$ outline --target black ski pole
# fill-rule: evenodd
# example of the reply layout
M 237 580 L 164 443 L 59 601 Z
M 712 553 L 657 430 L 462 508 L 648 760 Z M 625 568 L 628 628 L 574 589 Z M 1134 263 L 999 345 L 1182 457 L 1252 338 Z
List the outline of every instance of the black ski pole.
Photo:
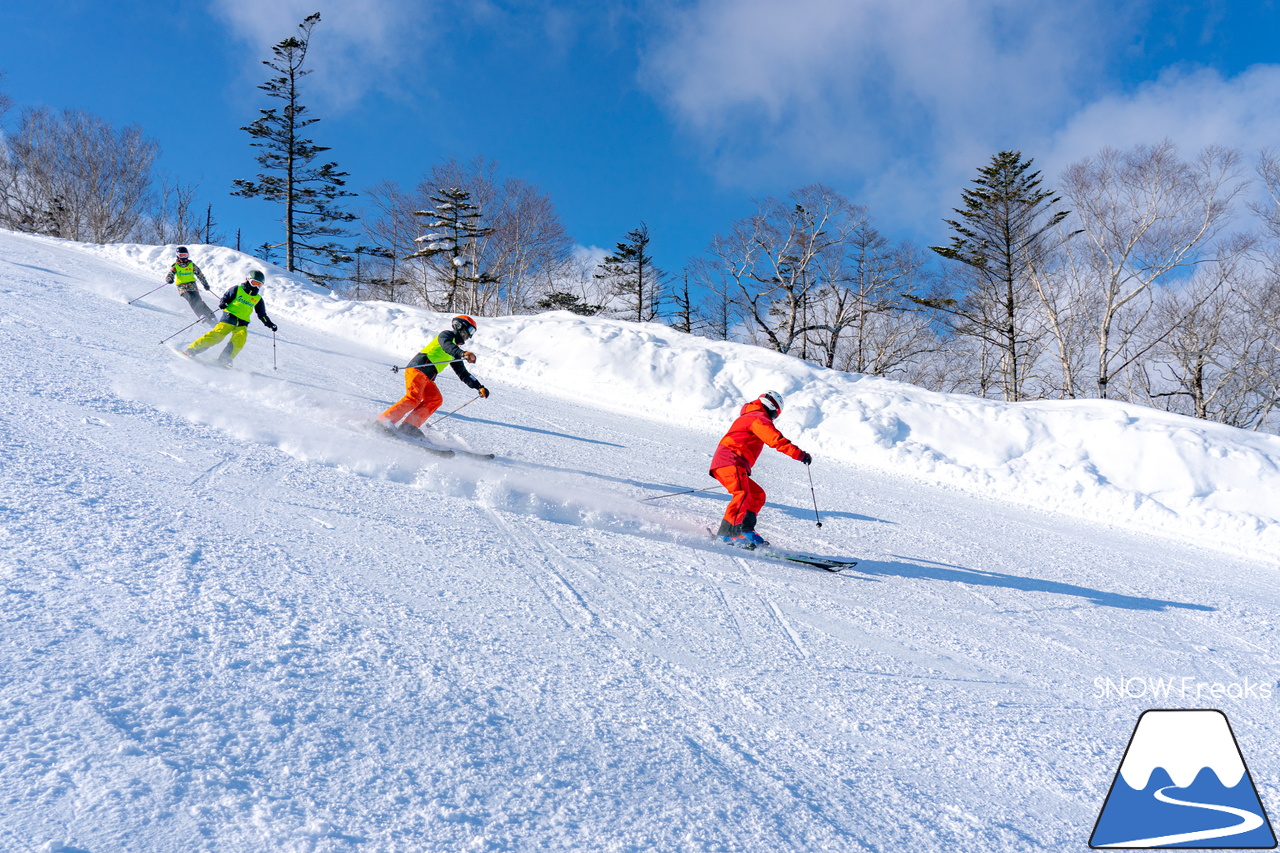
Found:
M 127 304 L 131 305 L 140 300 L 166 286 L 167 282 L 157 287 L 152 290 L 145 293 L 140 296 L 128 301 Z
M 198 319 L 174 333 L 158 342 L 162 344 L 175 337 L 198 323 L 203 322 L 204 318 L 196 318 Z
M 696 493 L 721 488 L 720 486 L 712 486 L 698 489 L 693 489 L 666 494 L 659 495 L 641 499 L 639 502 L 646 502 L 675 496 Z
M 811 495 L 813 500 L 816 524 L 818 528 L 822 527 L 818 511 L 816 500 L 816 494 L 813 483 L 811 466 L 805 465 L 808 470 L 811 488 Z
M 417 366 L 413 365 L 398 366 L 393 366 L 390 368 L 391 372 L 396 373 L 402 370 L 415 369 L 426 366 L 425 364 Z M 445 362 L 432 362 L 435 364 L 442 366 L 446 364 L 451 364 L 457 362 L 465 361 L 465 359 L 453 359 Z
M 276 349 L 276 331 L 277 330 L 273 329 L 273 370 L 278 370 L 277 362 Z
M 444 420 L 452 416 L 462 409 L 479 399 L 481 399 L 481 395 L 477 394 L 477 395 L 461 405 L 456 409 L 425 425 L 427 427 L 431 427 L 437 425 Z

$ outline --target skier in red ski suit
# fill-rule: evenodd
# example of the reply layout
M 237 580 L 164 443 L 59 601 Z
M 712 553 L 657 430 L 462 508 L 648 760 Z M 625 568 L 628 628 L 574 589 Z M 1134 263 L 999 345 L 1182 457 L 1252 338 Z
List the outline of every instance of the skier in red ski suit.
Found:
M 717 534 L 723 541 L 749 549 L 768 544 L 755 530 L 757 515 L 766 502 L 766 492 L 749 476 L 765 444 L 807 465 L 812 461 L 811 455 L 795 446 L 780 433 L 772 422 L 782 412 L 782 395 L 771 391 L 743 406 L 740 413 L 718 445 L 708 472 L 727 489 L 732 496 Z

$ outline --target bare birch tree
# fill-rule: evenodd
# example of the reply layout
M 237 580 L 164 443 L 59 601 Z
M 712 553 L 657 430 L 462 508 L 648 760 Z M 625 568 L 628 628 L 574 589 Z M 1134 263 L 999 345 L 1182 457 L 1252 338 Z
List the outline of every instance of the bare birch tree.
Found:
M 800 345 L 803 353 L 806 334 L 824 327 L 821 318 L 809 316 L 821 287 L 829 276 L 823 276 L 822 257 L 837 254 L 866 212 L 829 187 L 817 184 L 799 188 L 783 200 L 768 198 L 758 202 L 756 214 L 734 223 L 729 232 L 713 238 L 709 247 L 710 275 L 730 296 L 747 323 L 746 335 L 784 354 Z
M 396 302 L 410 302 L 413 291 L 412 267 L 400 259 L 414 252 L 414 240 L 421 232 L 413 212 L 420 207 L 393 182 L 384 182 L 363 191 L 363 196 L 373 209 L 366 209 L 358 219 L 364 231 L 364 242 L 368 244 L 369 265 L 364 271 L 366 297 Z
M 1067 168 L 1060 184 L 1073 209 L 1081 234 L 1066 247 L 1091 312 L 1087 322 L 1096 347 L 1096 387 L 1098 396 L 1106 398 L 1116 377 L 1135 365 L 1169 329 L 1154 329 L 1149 321 L 1154 302 L 1153 287 L 1216 257 L 1214 241 L 1228 224 L 1233 203 L 1245 185 L 1241 178 L 1239 152 L 1219 147 L 1207 147 L 1191 162 L 1180 159 L 1175 144 L 1167 140 L 1155 146 L 1139 145 L 1125 152 L 1110 148 Z
M 2 120 L 13 104 L 12 100 L 6 92 L 0 90 L 0 120 Z M 0 70 L 0 83 L 4 80 L 6 73 Z
M 136 125 L 117 131 L 108 122 L 84 111 L 65 110 L 58 114 L 40 108 L 24 111 L 18 131 L 6 140 L 7 154 L 3 180 L 3 209 L 0 214 L 7 228 L 96 243 L 118 242 L 130 236 L 143 220 L 151 201 L 152 168 L 159 154 L 159 144 L 145 137 Z
M 177 178 L 166 175 L 160 177 L 153 207 L 141 231 L 142 239 L 157 244 L 177 244 L 210 242 L 202 239 L 203 230 L 196 204 L 198 185 L 180 182 Z
M 729 340 L 735 327 L 741 320 L 738 307 L 733 298 L 738 289 L 739 271 L 730 255 L 728 244 L 721 242 L 723 238 L 717 237 L 712 240 L 707 250 L 707 256 L 692 258 L 686 268 L 686 273 L 695 283 L 709 294 L 705 301 L 707 336 L 720 340 Z
M 1170 410 L 1239 427 L 1257 429 L 1265 425 L 1280 402 L 1280 354 L 1277 350 L 1277 321 L 1280 317 L 1280 293 L 1273 280 L 1258 280 L 1267 274 L 1245 261 L 1243 253 L 1230 255 L 1229 261 L 1203 269 L 1187 286 L 1162 293 L 1155 310 L 1160 326 L 1172 330 L 1155 347 L 1151 363 L 1144 372 L 1145 387 L 1152 401 Z
M 907 244 L 895 246 L 876 230 L 866 215 L 848 235 L 838 254 L 832 253 L 839 264 L 839 275 L 825 276 L 813 316 L 822 326 L 812 334 L 817 337 L 825 354 L 825 366 L 853 372 L 885 376 L 915 375 L 910 366 L 921 354 L 936 347 L 936 335 L 932 332 L 928 315 L 911 307 L 904 294 L 924 286 L 926 261 L 917 249 Z M 818 268 L 827 268 L 824 258 Z

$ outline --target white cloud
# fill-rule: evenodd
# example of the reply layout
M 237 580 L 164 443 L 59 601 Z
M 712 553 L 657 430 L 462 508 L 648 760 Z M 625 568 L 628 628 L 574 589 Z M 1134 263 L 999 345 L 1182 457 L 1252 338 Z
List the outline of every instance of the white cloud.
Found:
M 992 154 L 1005 147 L 1023 148 L 1102 90 L 1105 61 L 1141 0 L 1107 6 L 1104 18 L 1100 0 L 1080 0 L 1065 4 L 1029 4 L 1019 0 L 808 0 L 699 0 L 669 15 L 664 35 L 645 56 L 644 78 L 681 127 L 699 142 L 725 184 L 747 186 L 762 174 L 859 185 L 857 195 L 888 225 L 919 219 L 923 212 L 944 214 L 958 202 L 959 189 Z
M 673 7 L 643 57 L 643 78 L 676 123 L 699 147 L 724 185 L 749 190 L 821 180 L 841 188 L 871 208 L 882 227 L 934 239 L 977 170 L 1002 148 L 1023 151 L 1052 184 L 1063 167 L 1108 145 L 1121 148 L 1173 138 L 1187 156 L 1210 142 L 1241 148 L 1247 154 L 1280 142 L 1280 65 L 1256 66 L 1232 78 L 1204 68 L 1167 69 L 1155 80 L 1125 89 L 1114 76 L 1144 37 L 1148 0 L 1080 0 L 1053 4 L 1006 0 L 696 0 Z
M 1248 156 L 1262 148 L 1280 145 L 1280 65 L 1256 65 L 1234 77 L 1226 77 L 1212 69 L 1171 69 L 1130 93 L 1107 95 L 1077 111 L 1047 142 L 1044 164 L 1055 174 L 1064 167 L 1107 146 L 1123 149 L 1139 144 L 1153 144 L 1167 138 L 1177 143 L 1185 156 L 1209 144 L 1239 148 Z
M 212 12 L 226 21 L 234 34 L 251 44 L 255 59 L 271 59 L 271 46 L 298 33 L 297 27 L 308 15 L 320 11 L 321 21 L 314 29 L 307 64 L 314 72 L 308 82 L 337 103 L 352 101 L 371 88 L 390 89 L 394 84 L 394 71 L 408 61 L 418 59 L 431 43 L 429 32 L 436 4 L 399 0 L 211 0 Z M 253 61 L 252 68 L 267 70 Z
M 905 135 L 912 135 L 911 146 L 946 147 L 959 137 L 981 137 L 1050 120 L 1092 80 L 1104 43 L 1094 36 L 1087 4 L 1027 4 L 1018 0 L 860 0 L 792 0 L 704 0 L 668 19 L 668 35 L 646 58 L 647 79 L 684 127 L 716 144 L 732 146 L 746 128 L 762 147 L 782 147 L 819 165 L 869 157 L 875 160 L 891 156 Z

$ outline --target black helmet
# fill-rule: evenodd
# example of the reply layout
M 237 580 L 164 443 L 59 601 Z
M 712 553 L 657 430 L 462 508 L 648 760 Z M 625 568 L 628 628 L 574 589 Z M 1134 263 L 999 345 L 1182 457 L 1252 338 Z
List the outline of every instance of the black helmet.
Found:
M 459 315 L 452 320 L 452 328 L 455 334 L 460 336 L 464 342 L 475 334 L 476 328 L 475 320 L 465 315 Z
M 775 418 L 780 415 L 783 407 L 783 399 L 781 393 L 774 391 L 766 391 L 758 400 L 765 408 L 771 418 Z
M 188 248 L 184 246 L 179 246 L 176 253 L 179 258 L 186 258 L 189 254 Z

